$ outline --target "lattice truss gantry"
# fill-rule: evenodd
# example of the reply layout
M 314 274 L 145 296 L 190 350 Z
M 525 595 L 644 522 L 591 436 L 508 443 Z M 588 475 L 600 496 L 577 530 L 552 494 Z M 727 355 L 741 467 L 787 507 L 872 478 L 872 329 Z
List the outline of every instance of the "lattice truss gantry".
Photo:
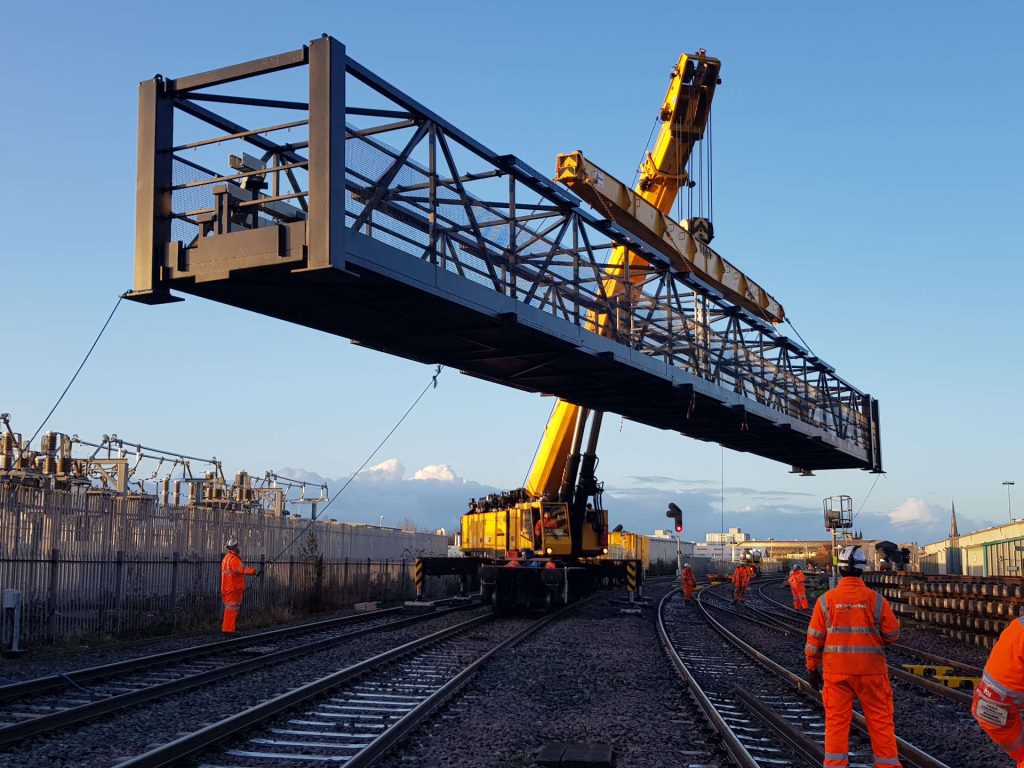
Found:
M 323 37 L 298 50 L 189 77 L 157 78 L 140 83 L 138 196 L 134 291 L 130 297 L 150 304 L 176 300 L 171 290 L 202 296 L 352 338 L 359 343 L 418 360 L 454 365 L 469 374 L 530 391 L 545 392 L 584 405 L 809 469 L 848 467 L 881 470 L 877 401 L 848 384 L 829 366 L 751 312 L 733 305 L 651 243 L 642 241 L 513 155 L 495 153 L 352 59 L 334 38 Z M 611 252 L 620 245 L 640 254 L 649 265 L 624 275 L 609 266 Z M 612 296 L 606 290 L 613 282 L 625 288 Z

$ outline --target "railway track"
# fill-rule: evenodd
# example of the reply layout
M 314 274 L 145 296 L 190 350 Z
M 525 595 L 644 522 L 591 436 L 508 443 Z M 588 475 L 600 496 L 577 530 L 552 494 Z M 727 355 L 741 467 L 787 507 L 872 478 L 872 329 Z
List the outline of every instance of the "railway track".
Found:
M 368 634 L 402 628 L 474 606 L 472 602 L 430 613 L 410 616 L 397 608 L 321 621 L 248 635 L 240 638 L 206 644 L 0 686 L 0 747 L 142 705 L 178 693 L 203 686 L 252 670 L 315 653 Z
M 932 661 L 938 664 L 949 665 L 970 675 L 981 676 L 982 669 L 966 662 L 941 656 L 902 642 L 898 642 L 887 646 L 887 648 L 900 650 L 906 653 L 915 655 L 922 659 Z M 803 613 L 792 608 L 767 594 L 765 588 L 770 584 L 760 584 L 756 592 L 757 596 L 769 603 L 774 611 L 795 625 L 798 621 L 802 621 L 805 629 L 810 613 Z
M 669 592 L 658 606 L 658 633 L 673 665 L 687 684 L 692 695 L 721 738 L 724 746 L 733 761 L 742 768 L 797 765 L 821 766 L 823 758 L 824 721 L 819 698 L 805 681 L 745 642 L 716 619 L 708 605 L 715 588 L 700 591 L 695 607 L 684 606 L 682 601 L 668 599 L 678 591 Z M 871 766 L 871 750 L 862 718 L 856 713 L 850 737 L 851 766 Z M 901 759 L 907 768 L 948 768 L 945 763 L 901 739 L 899 743 Z
M 886 645 L 886 655 L 891 676 L 906 683 L 917 686 L 933 694 L 969 707 L 971 703 L 971 694 L 924 676 L 925 668 L 947 668 L 945 680 L 963 685 L 980 678 L 983 670 L 977 667 L 955 659 L 946 658 L 900 642 Z M 755 591 L 755 603 L 746 605 L 745 609 L 775 624 L 780 630 L 804 637 L 810 613 L 802 613 L 783 604 L 766 593 L 768 584 L 761 584 Z M 911 673 L 907 668 L 914 668 L 923 674 Z M 757 599 L 768 605 L 758 605 Z M 955 673 L 950 678 L 949 672 Z
M 153 768 L 175 764 L 184 759 L 199 760 L 203 766 L 256 766 L 316 764 L 343 762 L 349 768 L 367 767 L 455 695 L 491 657 L 580 606 L 578 602 L 539 619 L 517 618 L 498 621 L 490 612 L 413 641 L 296 688 L 141 755 L 119 763 L 117 768 Z

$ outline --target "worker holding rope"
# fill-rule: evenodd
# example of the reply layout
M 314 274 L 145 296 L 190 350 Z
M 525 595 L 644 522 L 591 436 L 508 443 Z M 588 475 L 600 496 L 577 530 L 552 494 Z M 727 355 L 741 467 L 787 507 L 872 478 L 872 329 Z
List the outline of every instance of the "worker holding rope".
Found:
M 237 636 L 236 621 L 244 593 L 244 579 L 246 575 L 259 577 L 263 574 L 260 570 L 245 566 L 239 555 L 239 541 L 232 536 L 225 544 L 226 552 L 222 560 L 221 569 L 221 590 L 224 609 L 222 627 L 222 635 L 229 637 Z

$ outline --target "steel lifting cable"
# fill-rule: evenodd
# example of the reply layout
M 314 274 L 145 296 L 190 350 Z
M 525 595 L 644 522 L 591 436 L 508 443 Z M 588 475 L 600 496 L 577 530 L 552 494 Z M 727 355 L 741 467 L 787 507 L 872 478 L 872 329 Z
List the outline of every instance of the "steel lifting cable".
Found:
M 633 186 L 635 187 L 639 179 L 642 168 L 651 147 L 651 139 L 660 121 L 660 117 L 656 116 L 647 140 L 645 144 L 645 149 L 642 155 L 641 162 L 634 175 Z
M 311 516 L 310 520 L 289 542 L 276 556 L 266 562 L 265 566 L 275 562 L 286 552 L 291 548 L 294 544 L 330 506 L 335 500 L 353 481 L 374 457 L 405 420 L 430 389 L 436 389 L 439 377 L 443 369 L 443 365 L 437 365 L 434 373 L 425 387 L 401 417 L 360 466 L 349 478 L 345 483 L 327 502 L 324 507 Z
M 708 134 L 708 217 L 709 221 L 713 221 L 713 143 L 711 119 L 711 108 L 709 105 L 708 114 L 707 132 Z
M 703 219 L 704 213 L 704 199 L 703 195 L 704 189 L 704 143 L 700 140 L 699 145 L 698 170 L 699 185 L 698 190 L 698 202 L 699 216 Z
M 809 345 L 803 338 L 792 322 L 788 315 L 785 319 L 785 322 L 791 327 L 793 331 L 805 346 L 809 353 L 814 354 Z
M 89 358 L 104 333 L 126 294 L 121 294 L 92 344 L 89 348 L 85 356 L 60 396 L 29 440 L 29 445 L 33 442 L 62 401 L 73 384 Z
M 869 490 L 857 511 L 851 518 L 851 525 L 860 513 L 866 503 L 879 479 L 885 476 L 885 472 L 878 472 Z

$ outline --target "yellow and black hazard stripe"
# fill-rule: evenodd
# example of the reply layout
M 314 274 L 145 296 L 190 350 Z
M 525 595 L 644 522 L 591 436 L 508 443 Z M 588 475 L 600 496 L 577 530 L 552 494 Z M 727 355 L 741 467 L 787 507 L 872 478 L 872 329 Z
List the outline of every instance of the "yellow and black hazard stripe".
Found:
M 636 563 L 632 561 L 627 563 L 626 572 L 626 584 L 628 592 L 633 593 L 636 591 L 636 585 L 637 581 L 636 576 Z
M 424 564 L 421 559 L 417 558 L 414 567 L 414 578 L 416 594 L 417 598 L 422 597 L 425 579 L 424 574 Z

